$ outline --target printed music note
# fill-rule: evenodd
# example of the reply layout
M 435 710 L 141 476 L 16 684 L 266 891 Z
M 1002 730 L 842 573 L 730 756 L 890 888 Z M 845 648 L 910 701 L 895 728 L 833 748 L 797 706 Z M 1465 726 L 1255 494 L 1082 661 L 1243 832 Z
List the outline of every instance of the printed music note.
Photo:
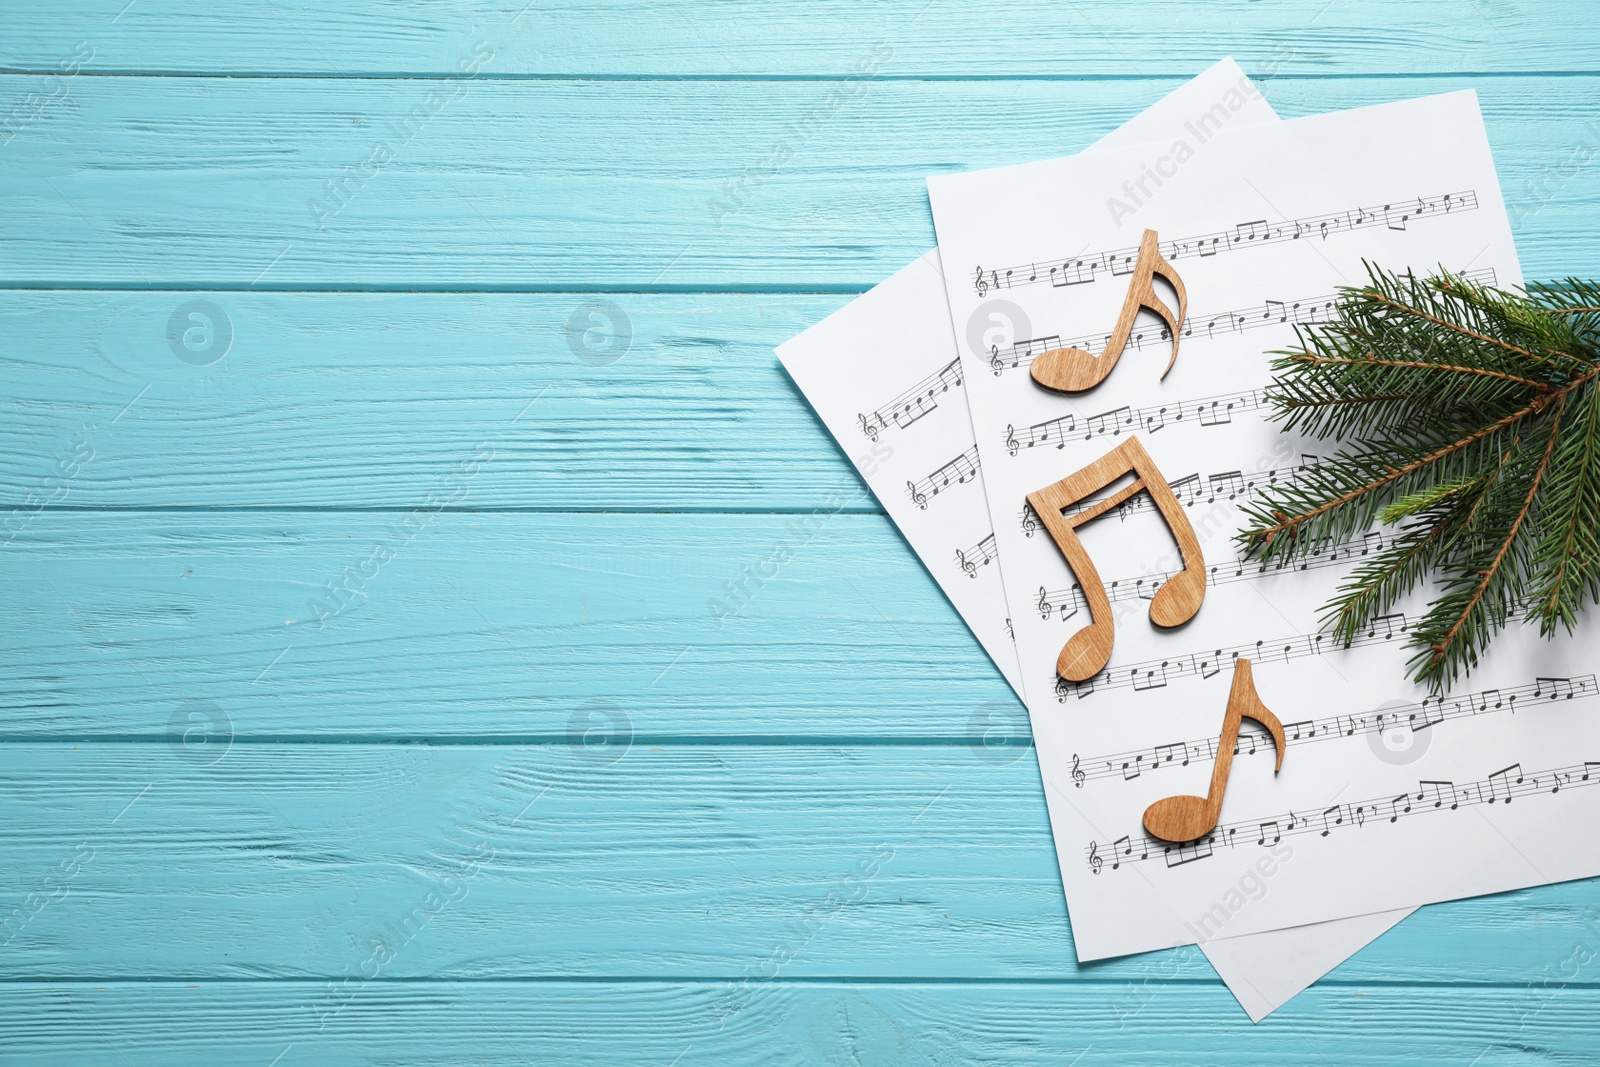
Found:
M 1065 644 L 1057 660 L 1057 673 L 1065 680 L 1079 682 L 1095 676 L 1107 665 L 1114 639 L 1114 620 L 1106 590 L 1097 569 L 1076 533 L 1076 528 L 1119 506 L 1141 491 L 1146 491 L 1180 547 L 1184 570 L 1165 581 L 1150 600 L 1149 617 L 1154 625 L 1169 628 L 1188 622 L 1199 611 L 1207 585 L 1201 548 L 1186 514 L 1136 434 L 1081 470 L 1053 484 L 1028 495 L 1028 503 L 1047 528 L 1078 583 L 1091 616 L 1089 625 L 1075 633 Z M 1130 485 L 1067 518 L 1064 510 L 1129 474 L 1136 476 Z
M 1576 691 L 1571 678 L 1537 677 L 1536 681 L 1535 698 L 1543 696 L 1551 700 L 1563 698 L 1571 699 Z
M 1417 802 L 1424 802 L 1432 798 L 1434 808 L 1439 808 L 1448 800 L 1452 801 L 1450 810 L 1456 810 L 1459 806 L 1459 802 L 1455 797 L 1455 785 L 1453 781 L 1441 780 L 1420 780 Z
M 1146 229 L 1143 234 L 1135 265 L 1129 268 L 1132 278 L 1127 296 L 1114 329 L 1100 355 L 1096 357 L 1083 349 L 1068 347 L 1043 352 L 1031 364 L 1030 373 L 1036 383 L 1047 389 L 1071 393 L 1087 391 L 1105 379 L 1118 361 L 1130 337 L 1139 310 L 1146 307 L 1164 320 L 1172 337 L 1171 356 L 1162 378 L 1170 372 L 1179 349 L 1179 332 L 1187 312 L 1187 297 L 1183 281 L 1159 251 L 1157 231 Z M 1154 294 L 1153 280 L 1157 275 L 1173 288 L 1178 298 L 1177 316 Z
M 1218 742 L 1210 787 L 1206 797 L 1181 795 L 1164 798 L 1150 805 L 1144 813 L 1143 824 L 1152 836 L 1172 842 L 1189 842 L 1209 834 L 1217 825 L 1243 718 L 1248 718 L 1265 727 L 1272 736 L 1276 754 L 1275 774 L 1281 770 L 1286 742 L 1282 726 L 1277 717 L 1263 705 L 1254 686 L 1250 659 L 1236 659 L 1233 681 L 1226 709 L 1224 725 Z
M 1488 775 L 1487 780 L 1489 791 L 1488 803 L 1493 804 L 1498 800 L 1502 800 L 1509 805 L 1514 797 L 1513 786 L 1522 784 L 1524 777 L 1520 762 Z M 1516 776 L 1514 782 L 1511 777 L 1514 772 Z M 1503 790 L 1504 796 L 1499 796 Z

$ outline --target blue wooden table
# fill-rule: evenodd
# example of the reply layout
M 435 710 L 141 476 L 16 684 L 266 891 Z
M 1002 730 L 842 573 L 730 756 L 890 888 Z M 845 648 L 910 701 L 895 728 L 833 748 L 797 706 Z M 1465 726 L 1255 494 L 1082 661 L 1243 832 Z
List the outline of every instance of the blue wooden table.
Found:
M 11 1 L 0 15 L 0 581 L 6 618 L 0 670 L 0 1059 L 9 1064 L 1122 1064 L 1600 1063 L 1600 888 L 1579 883 L 1425 909 L 1254 1028 L 1193 948 L 1077 967 L 1024 713 L 779 368 L 771 349 L 933 245 L 924 176 L 1078 150 L 1222 55 L 1235 55 L 1285 117 L 1470 86 L 1479 90 L 1528 276 L 1600 275 L 1600 25 L 1574 3 L 1502 0 L 1076 2 L 557 0 L 239 0 Z

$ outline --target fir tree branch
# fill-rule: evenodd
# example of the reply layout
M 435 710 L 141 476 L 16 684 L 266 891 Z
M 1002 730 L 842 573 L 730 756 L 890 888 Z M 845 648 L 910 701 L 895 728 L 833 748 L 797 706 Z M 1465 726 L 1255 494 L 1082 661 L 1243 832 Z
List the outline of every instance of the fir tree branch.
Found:
M 1377 358 L 1353 359 L 1315 356 L 1308 352 L 1289 357 L 1293 362 L 1309 364 L 1313 366 L 1326 365 L 1379 366 L 1399 368 L 1411 368 L 1490 377 L 1525 385 L 1546 392 L 1551 388 L 1547 383 L 1489 369 L 1413 361 L 1386 360 Z
M 1277 354 L 1269 411 L 1288 432 L 1347 442 L 1332 458 L 1298 469 L 1295 477 L 1266 487 L 1244 510 L 1251 524 L 1237 536 L 1247 554 L 1282 564 L 1328 539 L 1345 540 L 1378 523 L 1405 523 L 1405 533 L 1355 567 L 1327 604 L 1322 623 L 1338 635 L 1352 635 L 1421 585 L 1436 589 L 1426 613 L 1411 629 L 1411 676 L 1439 690 L 1459 673 L 1473 669 L 1495 635 L 1514 617 L 1538 618 L 1544 635 L 1573 626 L 1579 612 L 1600 598 L 1600 284 L 1576 280 L 1530 284 L 1521 296 L 1455 278 L 1423 279 L 1369 269 L 1370 283 L 1340 296 L 1333 321 L 1297 328 L 1301 349 Z
M 1548 467 L 1551 455 L 1559 439 L 1559 429 L 1563 415 L 1562 406 L 1559 402 L 1542 459 L 1515 519 L 1501 542 L 1492 562 L 1481 574 L 1481 579 L 1464 607 L 1442 639 L 1431 646 L 1430 667 L 1441 662 L 1479 602 L 1488 586 L 1498 573 L 1520 529 L 1531 513 L 1535 497 Z
M 1456 323 L 1452 323 L 1429 314 L 1421 310 L 1392 300 L 1377 291 L 1366 291 L 1363 295 L 1390 308 L 1413 315 L 1440 327 L 1457 332 L 1479 342 L 1490 344 L 1540 362 L 1546 362 L 1532 352 L 1499 339 L 1490 337 L 1469 329 Z
M 1336 498 L 1295 516 L 1283 516 L 1278 523 L 1248 533 L 1253 542 L 1269 543 L 1277 534 L 1286 532 L 1292 537 L 1293 531 L 1311 519 L 1335 509 L 1481 440 L 1538 411 L 1550 400 L 1551 396 L 1559 397 L 1571 390 L 1571 385 L 1558 394 L 1542 394 L 1539 398 L 1493 424 L 1400 468 L 1391 468 L 1388 473 Z

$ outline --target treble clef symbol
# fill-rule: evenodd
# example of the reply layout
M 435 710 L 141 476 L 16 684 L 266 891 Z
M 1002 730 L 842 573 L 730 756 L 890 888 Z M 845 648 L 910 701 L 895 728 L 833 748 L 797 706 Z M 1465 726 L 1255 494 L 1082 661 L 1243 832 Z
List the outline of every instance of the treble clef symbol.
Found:
M 1052 610 L 1052 606 L 1047 599 L 1047 590 L 1041 585 L 1036 608 L 1040 614 L 1042 619 L 1049 619 Z
M 1074 753 L 1071 775 L 1074 781 L 1075 787 L 1082 788 L 1086 775 L 1081 769 L 1078 755 Z
M 915 483 L 909 481 L 906 483 L 910 499 L 920 508 L 926 511 L 927 507 L 926 496 L 918 489 Z
M 958 563 L 963 572 L 970 578 L 974 578 L 976 573 L 976 564 L 967 559 L 963 550 L 958 549 L 956 552 Z
M 1093 874 L 1098 875 L 1101 871 L 1103 862 L 1098 855 L 1097 850 L 1097 844 L 1091 844 L 1089 855 L 1089 864 Z
M 875 415 L 873 420 L 869 420 L 866 414 L 858 414 L 858 419 L 863 433 L 873 441 L 877 441 L 879 432 L 882 425 L 881 419 Z
M 982 266 L 976 267 L 975 288 L 978 296 L 981 297 L 985 296 L 988 288 L 988 282 L 984 279 Z
M 1018 453 L 1020 446 L 1015 436 L 1014 426 L 1008 424 L 1007 429 L 1006 446 L 1010 454 L 1014 456 Z

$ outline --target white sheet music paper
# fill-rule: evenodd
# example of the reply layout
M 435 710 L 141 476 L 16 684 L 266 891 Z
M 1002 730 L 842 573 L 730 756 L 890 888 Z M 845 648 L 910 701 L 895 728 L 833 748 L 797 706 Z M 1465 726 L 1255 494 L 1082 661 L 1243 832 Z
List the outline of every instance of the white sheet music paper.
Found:
M 1369 539 L 1326 549 L 1310 568 L 1259 575 L 1239 566 L 1230 536 L 1242 525 L 1239 504 L 1329 447 L 1283 437 L 1249 398 L 1271 380 L 1265 351 L 1293 344 L 1291 323 L 1319 318 L 1334 287 L 1363 280 L 1363 257 L 1388 267 L 1486 272 L 1502 287 L 1520 284 L 1520 274 L 1475 94 L 1459 93 L 1264 126 L 1224 128 L 1179 161 L 1137 149 L 929 179 L 955 332 L 1005 299 L 1032 336 L 960 351 L 1028 704 L 1080 959 L 1092 959 L 1598 874 L 1600 854 L 1587 846 L 1600 811 L 1600 710 L 1592 668 L 1593 624 L 1572 640 L 1544 642 L 1529 628 L 1508 627 L 1459 693 L 1441 702 L 1406 682 L 1401 638 L 1427 596 L 1407 603 L 1345 650 L 1316 635 L 1318 614 L 1350 560 L 1373 547 Z M 1023 506 L 1027 494 L 1073 473 L 1136 433 L 1178 496 L 1203 546 L 1210 583 L 1197 618 L 1173 631 L 1151 626 L 1144 609 L 1154 584 L 1179 568 L 1175 544 L 1144 493 L 1079 530 L 1112 596 L 1117 631 L 1109 668 L 1084 684 L 1058 682 L 1055 657 L 1087 617 L 1060 551 Z M 1168 347 L 1153 324 L 1097 389 L 1070 397 L 1042 389 L 1028 377 L 1027 357 L 1057 341 L 1109 332 L 1128 290 L 1126 256 L 1146 227 L 1159 230 L 1162 251 L 1186 282 L 1190 309 L 1180 357 L 1163 382 Z M 1242 735 L 1218 829 L 1193 845 L 1171 846 L 1146 836 L 1140 820 L 1148 804 L 1174 794 L 1205 794 L 1236 656 L 1252 658 L 1258 692 L 1289 734 L 1282 774 L 1272 775 L 1271 742 L 1252 726 Z
M 979 472 L 975 479 L 954 459 L 973 454 L 974 443 L 936 250 L 925 255 L 843 309 L 777 349 L 784 364 L 1001 671 L 1020 694 L 1016 660 Z M 1292 934 L 1276 932 L 1214 940 L 1205 951 L 1252 1018 L 1258 1021 L 1403 917 L 1404 911 L 1322 923 Z M 1277 119 L 1230 59 L 1206 71 L 1100 142 L 1097 148 L 1179 135 L 1183 124 L 1218 104 L 1229 90 L 1249 89 L 1230 121 L 1241 124 Z

